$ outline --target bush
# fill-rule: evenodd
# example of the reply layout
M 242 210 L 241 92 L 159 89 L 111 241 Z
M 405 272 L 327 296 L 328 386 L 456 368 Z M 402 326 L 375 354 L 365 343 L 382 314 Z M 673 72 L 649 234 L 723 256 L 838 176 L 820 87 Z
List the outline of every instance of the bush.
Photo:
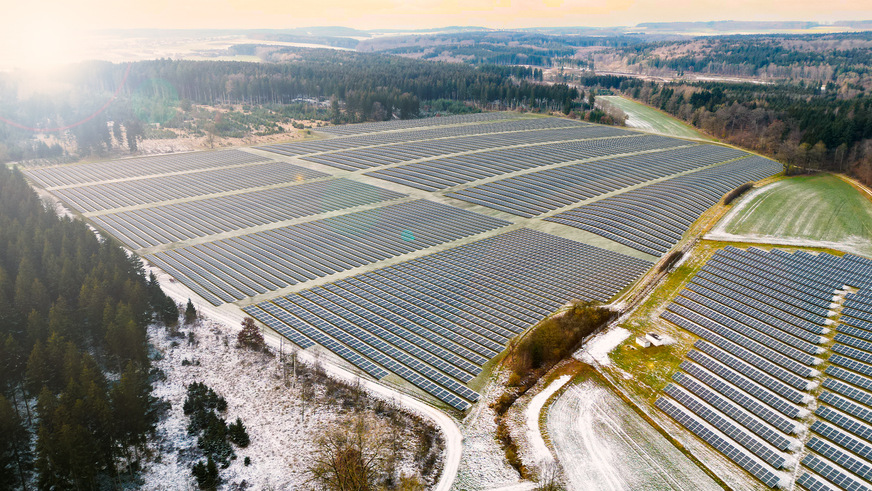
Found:
M 512 362 L 513 374 L 517 380 L 521 380 L 532 371 L 546 371 L 559 361 L 568 356 L 582 339 L 610 320 L 613 314 L 610 310 L 603 308 L 592 302 L 576 302 L 563 316 L 548 318 L 537 326 L 518 342 L 512 354 Z
M 226 400 L 220 396 L 202 382 L 194 382 L 188 386 L 187 393 L 187 397 L 183 405 L 183 410 L 185 415 L 191 415 L 197 412 L 202 412 L 213 409 L 222 412 L 226 410 L 227 406 Z
M 737 198 L 749 190 L 753 188 L 753 183 L 748 182 L 742 185 L 732 191 L 725 196 L 723 202 L 726 205 L 728 205 Z
M 683 251 L 673 251 L 668 257 L 659 268 L 660 272 L 669 270 L 675 264 L 683 257 Z

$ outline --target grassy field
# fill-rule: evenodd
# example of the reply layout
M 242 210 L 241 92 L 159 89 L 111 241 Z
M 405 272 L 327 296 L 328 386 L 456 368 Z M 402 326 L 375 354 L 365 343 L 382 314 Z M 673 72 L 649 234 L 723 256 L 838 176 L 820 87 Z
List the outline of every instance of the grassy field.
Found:
M 724 232 L 731 234 L 836 242 L 866 249 L 872 249 L 869 245 L 872 238 L 872 201 L 849 183 L 833 175 L 802 176 L 782 180 L 765 188 L 750 199 L 724 227 Z
M 598 99 L 605 101 L 617 107 L 629 116 L 626 124 L 630 127 L 661 134 L 677 137 L 711 139 L 696 131 L 693 127 L 658 110 L 637 102 L 618 96 L 599 96 Z

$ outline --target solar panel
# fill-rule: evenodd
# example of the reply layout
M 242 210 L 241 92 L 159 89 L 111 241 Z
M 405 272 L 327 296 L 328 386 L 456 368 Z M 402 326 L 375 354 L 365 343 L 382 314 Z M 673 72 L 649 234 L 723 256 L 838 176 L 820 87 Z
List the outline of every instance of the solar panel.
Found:
M 813 454 L 808 454 L 802 461 L 806 466 L 831 482 L 844 489 L 849 490 L 854 490 L 863 491 L 871 489 L 858 481 L 850 477 L 842 471 L 827 461 Z
M 781 477 L 769 466 L 753 458 L 746 451 L 735 445 L 732 441 L 720 436 L 691 416 L 685 409 L 668 399 L 661 397 L 656 400 L 655 405 L 683 426 L 768 486 L 774 487 L 782 481 Z

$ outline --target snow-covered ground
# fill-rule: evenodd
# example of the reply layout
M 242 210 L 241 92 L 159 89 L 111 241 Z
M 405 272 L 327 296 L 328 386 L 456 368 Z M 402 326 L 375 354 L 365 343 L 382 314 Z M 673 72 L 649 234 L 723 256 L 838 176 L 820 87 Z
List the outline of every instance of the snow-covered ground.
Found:
M 539 463 L 549 463 L 554 460 L 553 456 L 547 446 L 542 436 L 539 425 L 540 413 L 548 399 L 573 378 L 569 374 L 561 376 L 555 380 L 543 390 L 534 396 L 525 410 L 527 428 L 526 432 L 528 441 L 535 460 Z
M 495 437 L 496 432 L 495 413 L 489 406 L 502 392 L 508 374 L 502 374 L 494 377 L 482 392 L 481 399 L 462 422 L 463 439 L 463 456 L 453 489 L 459 491 L 485 490 L 506 488 L 512 489 L 521 484 L 518 473 L 506 462 L 503 451 Z
M 251 438 L 251 444 L 245 449 L 236 449 L 238 457 L 227 469 L 221 471 L 221 477 L 229 488 L 245 482 L 250 489 L 298 489 L 306 487 L 311 456 L 318 438 L 350 414 L 327 395 L 323 384 L 301 382 L 286 384 L 279 364 L 272 355 L 235 347 L 236 331 L 207 320 L 200 326 L 183 329 L 193 331 L 198 343 L 190 346 L 186 339 L 169 337 L 163 327 L 150 327 L 149 333 L 150 342 L 163 357 L 153 364 L 164 372 L 166 380 L 155 384 L 153 395 L 171 402 L 171 409 L 159 424 L 155 446 L 160 456 L 158 460 L 145 465 L 143 490 L 192 489 L 191 464 L 198 455 L 195 439 L 187 434 L 188 419 L 182 410 L 187 384 L 200 380 L 227 399 L 228 408 L 223 416 L 230 422 L 241 416 Z M 398 467 L 402 473 L 409 475 L 415 472 L 414 453 L 419 437 L 414 426 L 408 426 L 392 434 L 392 439 L 401 442 Z M 242 464 L 245 457 L 251 457 L 251 466 Z M 371 410 L 364 409 L 371 417 L 376 418 Z M 191 363 L 182 365 L 184 359 Z
M 548 433 L 562 468 L 568 490 L 639 490 L 643 489 L 698 490 L 713 490 L 722 489 L 716 483 L 653 427 L 607 388 L 592 378 L 569 387 L 548 408 L 547 421 Z
M 592 339 L 584 344 L 582 348 L 573 355 L 575 358 L 585 362 L 602 366 L 607 366 L 611 364 L 611 361 L 607 354 L 629 337 L 631 333 L 626 329 L 619 327 L 613 327 L 597 335 Z

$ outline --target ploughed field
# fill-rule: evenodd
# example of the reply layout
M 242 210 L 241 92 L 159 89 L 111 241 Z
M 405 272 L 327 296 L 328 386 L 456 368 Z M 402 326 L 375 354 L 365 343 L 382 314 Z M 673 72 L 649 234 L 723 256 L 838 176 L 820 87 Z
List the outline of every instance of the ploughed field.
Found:
M 321 128 L 327 138 L 254 148 L 204 152 L 26 169 L 27 177 L 68 204 L 103 232 L 111 235 L 215 305 L 234 304 L 302 349 L 324 349 L 363 376 L 386 377 L 462 411 L 479 398 L 468 386 L 488 360 L 499 354 L 513 337 L 574 298 L 607 302 L 645 273 L 656 259 L 677 244 L 696 219 L 736 185 L 780 173 L 781 165 L 734 149 L 571 120 L 506 113 L 482 114 Z

